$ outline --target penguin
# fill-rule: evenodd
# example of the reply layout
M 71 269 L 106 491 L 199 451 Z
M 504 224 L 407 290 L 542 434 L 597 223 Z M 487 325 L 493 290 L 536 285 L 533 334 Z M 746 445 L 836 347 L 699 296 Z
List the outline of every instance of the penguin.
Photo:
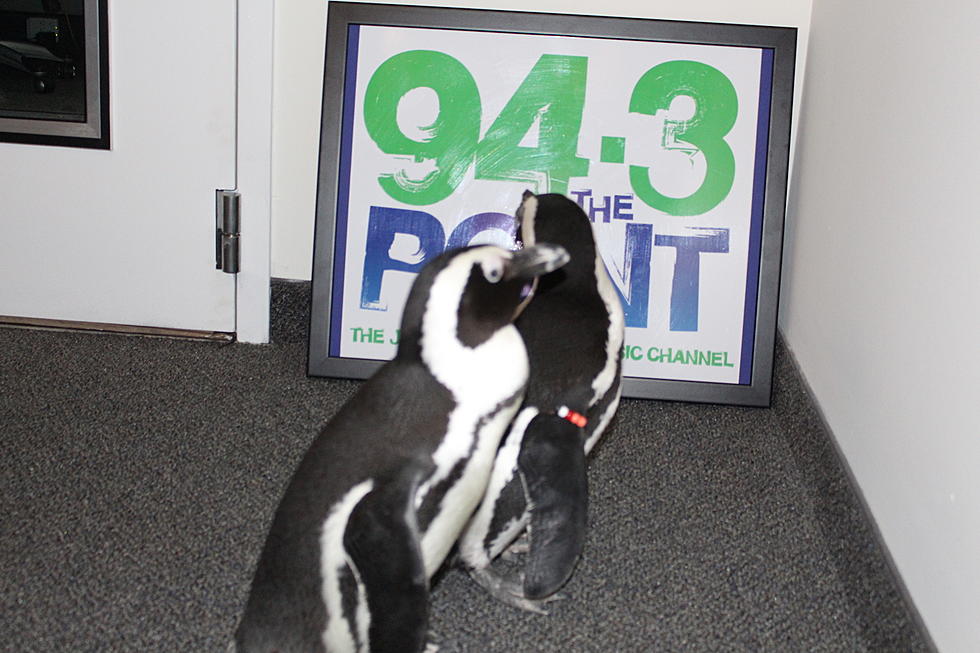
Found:
M 588 509 L 586 458 L 614 416 L 621 397 L 621 350 L 624 338 L 624 313 L 597 247 L 589 218 L 575 202 L 560 194 L 535 195 L 527 191 L 516 214 L 520 237 L 526 247 L 544 241 L 562 246 L 570 255 L 570 263 L 540 278 L 533 298 L 515 323 L 525 341 L 530 361 L 529 383 L 524 402 L 498 452 L 485 496 L 459 541 L 459 557 L 473 578 L 495 597 L 518 608 L 543 613 L 542 603 L 552 597 L 570 576 L 583 549 Z M 526 541 L 513 544 L 516 551 L 523 542 L 527 548 L 522 581 L 502 576 L 490 568 L 491 562 L 511 545 L 526 530 Z
M 410 291 L 402 317 L 400 341 L 394 358 L 379 369 L 322 429 L 299 464 L 276 511 L 253 578 L 246 606 L 229 649 L 243 653 L 279 653 L 416 652 L 426 648 L 429 583 L 484 494 L 500 441 L 521 402 L 529 373 L 526 349 L 513 323 L 536 277 L 562 266 L 569 258 L 562 248 L 543 244 L 513 252 L 489 245 L 442 253 L 421 270 Z

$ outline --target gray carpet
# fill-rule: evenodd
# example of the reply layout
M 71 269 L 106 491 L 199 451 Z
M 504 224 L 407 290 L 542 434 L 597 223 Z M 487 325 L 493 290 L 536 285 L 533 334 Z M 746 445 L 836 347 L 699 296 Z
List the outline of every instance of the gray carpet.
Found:
M 223 652 L 241 610 L 269 520 L 293 468 L 317 430 L 355 390 L 357 382 L 305 377 L 307 284 L 276 283 L 272 345 L 259 346 L 15 328 L 0 328 L 0 651 Z M 456 569 L 440 574 L 433 589 L 431 629 L 443 652 L 780 651 L 926 651 L 932 648 L 905 602 L 859 502 L 782 343 L 777 349 L 773 407 L 766 410 L 627 399 L 591 462 L 591 528 L 583 560 L 547 618 L 494 603 Z

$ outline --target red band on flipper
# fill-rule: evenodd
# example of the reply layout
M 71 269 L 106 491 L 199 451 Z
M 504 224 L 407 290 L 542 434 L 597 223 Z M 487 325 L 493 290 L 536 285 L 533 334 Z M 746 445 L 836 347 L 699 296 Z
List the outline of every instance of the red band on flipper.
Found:
M 563 406 L 558 409 L 557 414 L 560 417 L 579 427 L 585 427 L 588 422 L 587 418 L 583 415 L 570 409 L 567 406 Z

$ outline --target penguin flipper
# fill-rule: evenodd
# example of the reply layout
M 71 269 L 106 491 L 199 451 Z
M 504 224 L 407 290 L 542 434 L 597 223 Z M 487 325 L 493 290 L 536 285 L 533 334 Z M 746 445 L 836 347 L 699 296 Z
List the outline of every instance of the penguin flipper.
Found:
M 541 414 L 529 424 L 525 433 L 518 464 L 530 505 L 529 539 L 530 544 L 525 571 L 524 597 L 537 601 L 553 594 L 568 580 L 584 546 L 588 512 L 588 489 L 585 454 L 580 428 L 554 414 Z
M 411 466 L 390 480 L 380 484 L 363 498 L 351 513 L 344 535 L 344 546 L 365 590 L 370 618 L 368 636 L 371 653 L 421 651 L 425 648 L 428 619 L 428 580 L 424 565 L 414 507 L 414 497 L 421 471 L 418 466 Z

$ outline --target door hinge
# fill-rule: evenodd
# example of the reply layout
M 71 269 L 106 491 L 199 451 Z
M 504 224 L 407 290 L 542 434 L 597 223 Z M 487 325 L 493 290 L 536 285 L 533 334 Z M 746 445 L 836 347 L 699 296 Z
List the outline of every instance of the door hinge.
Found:
M 218 189 L 216 193 L 216 268 L 230 274 L 235 274 L 239 272 L 240 262 L 240 193 L 236 191 L 222 190 Z

